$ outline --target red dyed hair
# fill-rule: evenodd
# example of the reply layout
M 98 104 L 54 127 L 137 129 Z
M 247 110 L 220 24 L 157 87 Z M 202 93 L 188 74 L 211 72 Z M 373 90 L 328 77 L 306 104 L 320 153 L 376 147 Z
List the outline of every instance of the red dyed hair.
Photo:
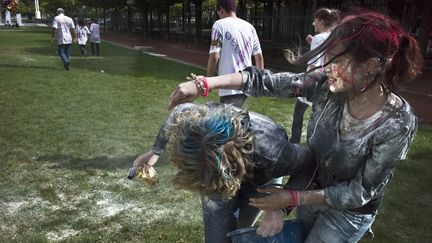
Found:
M 365 12 L 360 14 L 350 15 L 344 18 L 334 29 L 326 41 L 313 50 L 307 53 L 296 62 L 303 64 L 312 59 L 318 56 L 327 54 L 329 50 L 338 45 L 342 45 L 346 51 L 342 54 L 349 53 L 357 64 L 372 58 L 377 58 L 381 61 L 385 77 L 383 83 L 388 89 L 393 90 L 397 89 L 400 84 L 412 80 L 416 75 L 420 73 L 422 64 L 422 56 L 417 41 L 406 32 L 398 22 L 381 13 L 373 12 Z M 329 64 L 336 56 L 332 60 L 328 60 L 324 66 Z

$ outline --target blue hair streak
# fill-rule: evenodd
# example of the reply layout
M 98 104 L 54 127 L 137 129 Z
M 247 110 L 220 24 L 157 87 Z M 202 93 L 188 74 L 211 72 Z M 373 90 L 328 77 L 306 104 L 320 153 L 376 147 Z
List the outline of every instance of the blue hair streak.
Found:
M 234 134 L 234 129 L 231 121 L 232 117 L 228 114 L 214 114 L 207 118 L 202 120 L 202 127 L 205 135 L 202 141 L 203 145 L 206 144 L 212 146 L 216 155 L 216 160 L 214 166 L 216 167 L 217 171 L 221 173 L 225 181 L 230 177 L 222 168 L 222 155 L 220 151 L 218 146 L 223 145 L 233 138 Z M 211 160 L 211 156 L 208 156 L 208 159 Z

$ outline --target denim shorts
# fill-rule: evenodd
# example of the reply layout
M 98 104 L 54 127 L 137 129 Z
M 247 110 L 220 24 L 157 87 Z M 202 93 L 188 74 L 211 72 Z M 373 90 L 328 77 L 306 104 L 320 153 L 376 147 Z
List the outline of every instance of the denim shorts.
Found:
M 304 242 L 310 243 L 323 242 L 329 242 L 333 243 L 344 242 L 358 242 L 364 235 L 368 233 L 372 234 L 370 228 L 375 219 L 376 214 L 362 214 L 347 210 L 338 210 L 330 208 L 326 205 L 308 205 L 306 206 L 301 206 L 297 208 L 297 218 L 303 220 L 303 226 L 302 230 Z

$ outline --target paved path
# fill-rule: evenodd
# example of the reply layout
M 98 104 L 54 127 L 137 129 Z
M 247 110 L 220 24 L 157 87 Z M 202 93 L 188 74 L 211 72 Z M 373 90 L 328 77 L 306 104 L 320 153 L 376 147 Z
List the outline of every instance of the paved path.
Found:
M 160 55 L 164 58 L 195 66 L 202 69 L 204 74 L 207 63 L 208 55 L 208 47 L 206 43 L 202 43 L 196 44 L 192 42 L 186 45 L 181 42 L 149 39 L 142 36 L 127 34 L 109 33 L 105 33 L 102 38 L 107 41 L 131 48 L 140 47 L 148 52 Z M 425 63 L 425 67 L 422 74 L 412 82 L 402 87 L 400 93 L 413 107 L 416 114 L 419 118 L 420 123 L 425 124 L 432 125 L 432 60 L 428 59 Z M 272 69 L 272 63 L 280 62 L 282 54 L 271 53 L 264 50 L 264 56 L 266 65 L 270 63 L 269 68 L 275 71 L 283 71 L 278 69 Z

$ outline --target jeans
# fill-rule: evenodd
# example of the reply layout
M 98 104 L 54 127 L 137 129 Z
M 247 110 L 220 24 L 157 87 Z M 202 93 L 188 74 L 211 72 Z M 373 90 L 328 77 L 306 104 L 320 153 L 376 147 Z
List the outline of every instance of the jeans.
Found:
M 81 56 L 86 56 L 86 52 L 87 53 L 85 46 L 86 48 L 86 45 L 79 45 Z
M 69 66 L 70 60 L 70 48 L 71 44 L 61 44 L 59 45 L 58 46 L 58 53 L 65 67 L 68 66 Z
M 291 135 L 290 142 L 293 143 L 300 143 L 303 125 L 304 114 L 309 105 L 304 103 L 298 99 L 297 100 L 295 106 L 293 115 L 293 119 L 291 131 Z
M 240 189 L 234 197 L 229 200 L 223 200 L 219 195 L 205 196 L 201 197 L 202 201 L 203 215 L 205 238 L 205 243 L 218 243 L 231 242 L 231 239 L 226 237 L 226 234 L 238 228 L 250 227 L 254 225 L 261 213 L 260 209 L 253 207 L 249 205 L 249 198 L 254 197 L 259 197 L 265 195 L 256 191 L 256 186 L 246 182 L 243 182 Z M 271 181 L 265 185 L 273 184 L 274 181 Z
M 243 94 L 235 94 L 237 95 L 220 96 L 220 103 L 223 104 L 232 104 L 237 107 L 239 108 L 243 108 L 242 107 L 245 102 L 247 98 L 247 96 Z
M 100 43 L 91 42 L 91 47 L 92 55 L 96 55 L 99 56 L 100 52 Z
M 310 205 L 306 206 L 299 206 L 297 209 L 297 218 L 303 221 L 302 230 L 304 242 L 308 243 L 325 242 L 333 243 L 346 242 L 352 243 L 353 242 L 358 242 L 365 234 L 370 232 L 370 228 L 375 219 L 376 214 L 362 214 L 347 210 L 337 210 L 330 208 L 326 205 Z

